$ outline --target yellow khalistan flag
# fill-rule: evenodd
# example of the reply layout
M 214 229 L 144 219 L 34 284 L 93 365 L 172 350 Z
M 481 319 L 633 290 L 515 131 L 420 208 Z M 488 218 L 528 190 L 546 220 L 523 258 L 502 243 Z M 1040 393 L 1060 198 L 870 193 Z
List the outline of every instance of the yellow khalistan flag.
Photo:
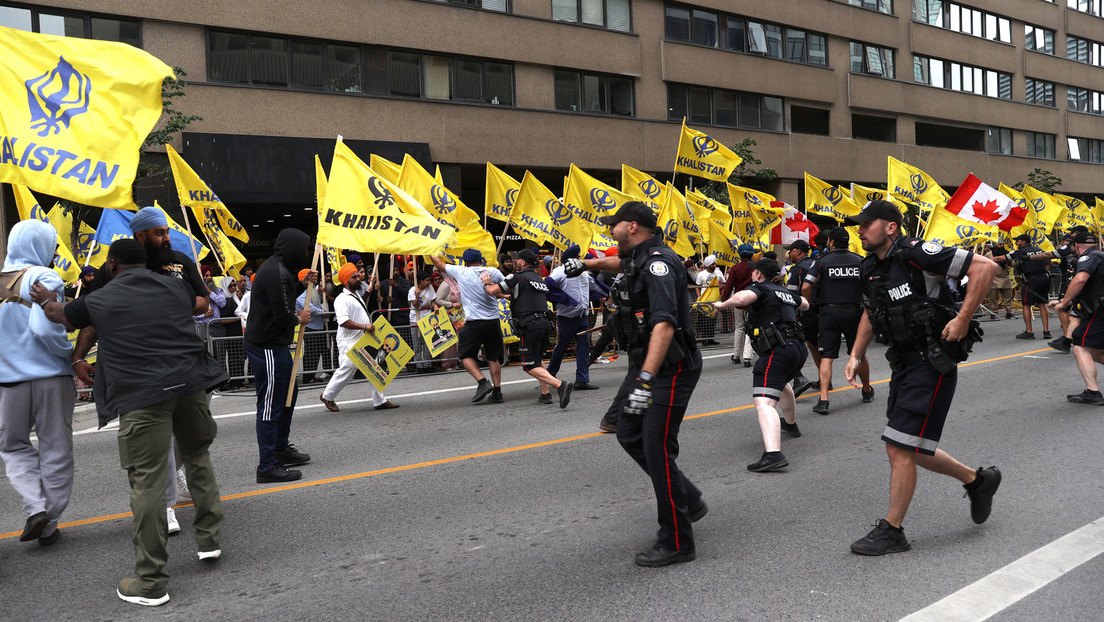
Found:
M 323 246 L 323 253 L 325 257 L 332 281 L 337 285 L 343 285 L 339 281 L 338 274 L 339 270 L 347 261 L 340 249 L 329 246 Z M 315 154 L 316 186 L 316 193 L 317 211 L 321 221 L 327 188 L 327 180 L 324 168 L 322 167 L 319 156 Z
M 943 206 L 938 206 L 932 210 L 923 236 L 925 240 L 935 242 L 944 246 L 957 246 L 968 248 L 986 241 L 998 241 L 1002 238 L 999 228 L 993 225 L 986 225 L 963 219 L 948 210 Z
M 70 250 L 68 238 L 62 239 L 60 230 L 58 234 L 59 240 L 53 260 L 54 269 L 65 283 L 73 283 L 79 278 L 80 268 Z M 17 184 L 12 184 L 17 208 L 21 216 L 21 220 L 34 219 L 43 221 L 53 226 L 45 211 L 40 205 L 28 188 Z M 56 207 L 59 212 L 61 207 Z M 56 232 L 58 227 L 54 226 Z M 27 217 L 22 216 L 27 213 Z
M 1091 232 L 1096 232 L 1099 236 L 1099 229 L 1094 210 L 1084 202 L 1071 196 L 1063 195 L 1055 193 L 1053 196 L 1055 200 L 1061 203 L 1067 208 L 1065 229 L 1069 229 L 1077 225 L 1085 226 Z
M 904 211 L 904 205 L 895 197 L 886 190 L 864 186 L 853 182 L 850 186 L 850 192 L 852 200 L 861 208 L 871 201 L 878 200 L 886 200 L 892 202 Z
M 769 205 L 777 198 L 766 193 L 748 188 L 734 186 L 727 184 L 732 212 L 732 232 L 745 242 L 761 249 L 765 247 L 762 238 L 772 229 L 780 224 L 784 210 Z
M 694 216 L 695 222 L 700 223 L 708 223 L 708 221 L 715 221 L 727 230 L 731 230 L 732 217 L 728 210 L 728 207 L 713 200 L 701 193 L 693 190 L 688 190 L 685 195 L 686 200 Z M 711 239 L 711 228 L 706 224 L 699 226 L 704 242 L 709 243 Z
M 225 205 L 170 144 L 165 144 L 181 205 L 191 208 L 194 218 L 206 229 L 213 227 L 219 228 L 227 235 L 246 243 L 250 240 L 243 226 L 236 220 Z
M 663 194 L 665 186 L 649 175 L 627 165 L 622 164 L 622 186 L 621 191 L 642 201 L 651 206 L 653 210 L 658 213 L 665 201 Z
M 401 170 L 396 185 L 412 197 L 443 225 L 459 229 L 453 212 L 458 204 L 451 193 L 432 176 L 415 160 L 407 153 L 403 161 Z
M 1055 226 L 1065 222 L 1067 207 L 1060 201 L 1049 194 L 1036 189 L 1030 186 L 1025 186 L 1022 195 L 1027 201 L 1036 216 L 1038 224 L 1044 234 L 1049 234 Z
M 862 257 L 865 257 L 867 253 L 862 246 L 858 231 L 858 225 L 844 227 L 849 235 L 849 239 L 848 250 Z
M 509 220 L 518 233 L 524 237 L 540 244 L 545 240 L 562 250 L 573 244 L 583 245 L 588 243 L 594 232 L 583 219 L 577 217 L 570 207 L 563 203 L 530 172 L 526 172 Z
M 916 204 L 924 211 L 929 211 L 948 202 L 950 197 L 927 173 L 906 163 L 889 156 L 888 161 L 888 186 L 891 195 L 904 202 Z
M 604 232 L 606 228 L 597 221 L 603 216 L 614 214 L 624 203 L 639 199 L 620 191 L 598 180 L 571 164 L 567 181 L 565 183 L 564 202 L 574 210 L 577 216 L 582 217 L 595 231 Z M 587 249 L 581 248 L 583 255 Z
M 679 192 L 668 182 L 666 189 L 666 200 L 657 219 L 657 225 L 663 233 L 666 244 L 682 257 L 688 257 L 696 253 L 687 231 L 683 231 L 684 219 L 680 216 L 687 211 L 685 200 Z
M 94 243 L 95 230 L 85 222 L 81 222 L 77 239 L 77 247 L 74 251 L 71 245 L 72 229 L 72 214 L 67 212 L 58 204 L 53 207 L 48 214 L 50 223 L 59 233 L 59 242 L 69 250 L 79 266 L 89 265 L 98 269 L 106 260 L 109 246 Z M 94 251 L 91 258 L 85 259 L 90 249 Z
M 509 220 L 510 213 L 516 200 L 521 184 L 488 161 L 486 171 L 485 214 L 489 217 L 505 222 Z
M 848 216 L 857 214 L 862 209 L 852 201 L 850 197 L 839 188 L 821 180 L 805 172 L 804 179 L 806 212 L 827 216 L 841 222 Z
M 401 172 L 401 165 L 371 153 L 369 166 L 375 172 L 389 182 L 397 186 Z
M 0 182 L 19 183 L 53 196 L 102 207 L 137 209 L 131 195 L 142 144 L 162 113 L 161 87 L 163 79 L 174 76 L 171 68 L 145 51 L 123 43 L 36 34 L 0 27 L 0 58 L 4 58 L 0 74 Z
M 352 248 L 368 252 L 425 255 L 441 255 L 446 247 L 456 241 L 455 230 L 441 225 L 433 218 L 405 192 L 382 178 L 366 165 L 341 141 L 337 140 L 317 238 L 318 243 L 338 248 Z
M 676 173 L 680 172 L 717 181 L 725 182 L 736 167 L 741 163 L 742 159 L 731 150 L 709 136 L 699 131 L 688 128 L 684 116 L 674 170 Z
M 706 222 L 709 233 L 708 252 L 715 256 L 718 266 L 723 267 L 728 267 L 740 261 L 737 249 L 741 242 L 739 238 L 731 233 L 727 228 L 718 221 L 710 219 Z

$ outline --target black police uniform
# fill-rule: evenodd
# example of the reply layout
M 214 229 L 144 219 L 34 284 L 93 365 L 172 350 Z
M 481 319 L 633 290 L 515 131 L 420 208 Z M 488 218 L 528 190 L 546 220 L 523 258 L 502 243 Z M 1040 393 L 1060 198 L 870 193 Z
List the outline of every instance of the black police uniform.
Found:
M 1104 252 L 1093 249 L 1081 255 L 1076 262 L 1076 273 L 1087 272 L 1090 277 L 1075 300 L 1072 313 L 1082 319 L 1071 335 L 1073 345 L 1096 349 L 1104 349 L 1104 314 L 1099 313 L 1104 305 Z
M 618 397 L 629 394 L 645 360 L 652 327 L 661 322 L 673 323 L 675 330 L 666 358 L 651 381 L 652 401 L 643 415 L 619 414 L 616 435 L 623 448 L 650 476 L 656 496 L 660 529 L 657 544 L 670 551 L 693 549 L 694 544 L 688 508 L 699 504 L 702 493 L 678 468 L 675 461 L 679 454 L 678 433 L 688 402 L 702 372 L 702 359 L 690 328 L 690 300 L 685 268 L 674 251 L 664 244 L 661 234 L 632 247 L 629 257 L 622 257 L 621 266 L 625 276 L 611 294 L 617 302 L 629 357 L 627 376 Z
M 752 346 L 758 356 L 753 372 L 753 398 L 766 397 L 779 401 L 787 383 L 798 375 L 808 356 L 808 352 L 803 340 L 803 330 L 797 319 L 797 309 L 801 302 L 801 298 L 788 289 L 769 282 L 757 282 L 746 288 L 757 295 L 756 301 L 749 306 L 747 320 Z
M 842 335 L 846 340 L 849 354 L 854 343 L 862 313 L 862 285 L 859 278 L 861 257 L 845 249 L 834 249 L 820 256 L 804 279 L 812 286 L 812 295 L 819 303 L 819 332 L 816 339 L 819 353 L 823 358 L 838 359 Z
M 810 306 L 808 310 L 798 313 L 798 320 L 804 328 L 804 336 L 803 341 L 812 343 L 816 341 L 819 330 L 818 313 L 818 301 L 814 296 L 808 300 Z M 789 271 L 786 282 L 786 288 L 793 292 L 795 296 L 800 296 L 801 287 L 815 262 L 811 257 L 807 256 L 795 264 Z
M 552 326 L 548 317 L 547 286 L 541 277 L 530 267 L 507 276 L 501 285 L 504 290 L 511 292 L 511 314 L 519 341 L 518 351 L 524 371 L 542 366 L 544 355 L 548 348 Z
M 1019 261 L 1018 269 L 1025 282 L 1021 303 L 1024 307 L 1044 305 L 1049 301 L 1050 281 L 1049 262 L 1033 260 L 1029 258 L 1044 252 L 1035 245 L 1028 244 L 1010 253 L 1009 257 Z
M 904 236 L 896 238 L 884 260 L 871 253 L 860 264 L 860 274 L 867 303 L 867 313 L 879 342 L 890 344 L 886 356 L 893 369 L 887 408 L 888 423 L 882 436 L 886 443 L 929 455 L 934 455 L 957 383 L 957 362 L 964 360 L 972 341 L 980 340 L 976 322 L 971 322 L 967 337 L 961 342 L 944 342 L 938 338 L 946 324 L 954 317 L 954 295 L 946 283 L 946 277 L 960 278 L 966 275 L 974 255 L 968 251 Z
M 1059 298 L 1064 297 L 1070 281 L 1078 270 L 1077 264 L 1079 259 L 1075 251 L 1068 245 L 1063 245 L 1055 249 L 1054 254 L 1060 260 L 1061 272 L 1061 283 L 1059 293 Z

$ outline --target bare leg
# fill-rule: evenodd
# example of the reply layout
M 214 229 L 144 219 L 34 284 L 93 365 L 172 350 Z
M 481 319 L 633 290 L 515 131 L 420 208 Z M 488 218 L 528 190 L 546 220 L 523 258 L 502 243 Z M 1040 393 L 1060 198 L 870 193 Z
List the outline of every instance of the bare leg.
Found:
M 968 484 L 976 480 L 976 470 L 969 467 L 960 462 L 941 449 L 937 449 L 934 456 L 923 454 L 916 454 L 915 461 L 918 466 L 930 471 L 953 477 L 964 484 Z
M 489 361 L 488 366 L 491 377 L 492 383 L 494 387 L 501 387 L 501 363 L 497 361 Z
M 780 439 L 781 427 L 775 405 L 777 403 L 775 399 L 766 397 L 754 397 L 754 402 L 766 452 L 780 452 Z
M 1039 305 L 1041 320 L 1044 333 L 1045 332 L 1049 332 L 1049 313 L 1047 307 L 1044 305 Z
M 1091 391 L 1099 391 L 1099 386 L 1097 382 L 1097 374 L 1096 363 L 1104 358 L 1104 350 L 1087 348 L 1079 345 L 1073 345 L 1073 353 L 1078 369 L 1082 376 L 1086 384 L 1087 389 Z
M 832 373 L 832 365 L 835 359 L 824 358 L 822 357 L 818 363 L 819 371 L 820 395 L 820 399 L 827 401 L 828 397 L 829 387 L 831 383 Z
M 916 485 L 916 453 L 887 443 L 886 447 L 891 469 L 890 492 L 890 502 L 886 520 L 895 527 L 901 527 L 904 518 L 911 501 Z
M 785 420 L 789 424 L 794 424 L 796 421 L 796 402 L 792 386 L 788 382 L 783 390 L 783 393 L 777 407 L 782 414 Z
M 542 395 L 544 393 L 548 393 L 549 387 L 558 388 L 562 385 L 562 381 L 553 376 L 544 367 L 535 367 L 527 371 L 529 375 L 535 378 L 540 382 Z
M 478 382 L 482 382 L 485 378 L 479 368 L 477 360 L 473 358 L 466 358 L 461 360 L 461 362 L 465 370 Z

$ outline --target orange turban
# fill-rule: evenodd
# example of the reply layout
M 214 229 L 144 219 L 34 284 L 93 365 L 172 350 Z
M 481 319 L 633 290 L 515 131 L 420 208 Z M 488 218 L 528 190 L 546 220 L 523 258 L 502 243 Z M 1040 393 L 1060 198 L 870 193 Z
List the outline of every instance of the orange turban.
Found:
M 338 272 L 338 279 L 343 285 L 348 283 L 349 278 L 354 274 L 358 273 L 359 271 L 358 267 L 351 263 L 347 263 L 342 266 Z
M 308 269 L 303 269 L 299 271 L 298 276 L 298 280 L 301 282 L 309 274 L 310 270 Z

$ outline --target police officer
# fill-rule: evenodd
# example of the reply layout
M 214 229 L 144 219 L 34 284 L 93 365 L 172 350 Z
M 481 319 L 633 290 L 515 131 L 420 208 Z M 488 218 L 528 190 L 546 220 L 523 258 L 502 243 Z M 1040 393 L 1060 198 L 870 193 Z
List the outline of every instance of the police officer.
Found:
M 796 296 L 800 296 L 803 283 L 814 262 L 809 255 L 811 249 L 809 243 L 799 239 L 785 247 L 787 259 L 791 265 L 786 280 L 786 287 Z M 818 335 L 817 318 L 818 314 L 817 301 L 809 299 L 810 306 L 808 310 L 798 315 L 798 319 L 804 329 L 804 340 L 813 358 L 814 363 L 819 369 L 820 357 L 815 344 Z M 810 388 L 819 388 L 819 381 L 811 381 L 804 376 L 799 369 L 796 377 L 793 382 L 793 388 L 795 396 L 799 396 Z
M 804 343 L 804 331 L 797 318 L 797 311 L 809 309 L 808 301 L 786 288 L 771 282 L 780 272 L 779 263 L 769 259 L 763 259 L 753 264 L 751 285 L 728 299 L 714 303 L 719 310 L 731 306 L 746 307 L 748 311 L 747 321 L 753 348 L 759 357 L 753 370 L 753 383 L 752 394 L 764 443 L 765 451 L 757 462 L 747 465 L 747 469 L 754 472 L 777 471 L 789 465 L 788 461 L 780 450 L 780 429 L 785 428 L 791 437 L 800 437 L 800 432 L 796 423 L 796 406 L 794 392 L 789 383 L 799 373 L 809 354 Z M 776 404 L 780 407 L 784 420 L 779 419 Z
M 819 383 L 820 399 L 812 410 L 819 415 L 829 415 L 828 391 L 831 384 L 833 361 L 838 358 L 842 336 L 846 339 L 849 354 L 853 347 L 862 311 L 862 288 L 859 275 L 860 256 L 849 251 L 849 234 L 845 228 L 837 227 L 828 232 L 828 252 L 818 257 L 809 271 L 802 286 L 802 296 L 809 300 L 817 299 L 819 308 L 817 350 L 820 356 L 819 369 Z M 869 363 L 864 355 L 858 371 L 862 384 L 862 403 L 873 402 L 874 391 L 869 381 Z
M 887 405 L 888 423 L 883 433 L 891 468 L 890 501 L 886 519 L 879 519 L 871 532 L 850 546 L 854 554 L 877 555 L 907 551 L 910 546 L 901 526 L 915 489 L 917 466 L 961 480 L 970 499 L 972 520 L 980 525 L 989 517 L 993 497 L 1002 479 L 997 467 L 973 470 L 937 447 L 957 382 L 956 361 L 964 360 L 972 341 L 980 340 L 980 332 L 971 318 L 995 275 L 996 263 L 967 251 L 900 235 L 901 213 L 890 201 L 874 200 L 851 220 L 860 223 L 859 235 L 867 255 L 860 265 L 860 275 L 867 303 L 844 374 L 854 387 L 859 387 L 856 377 L 864 353 L 875 334 L 890 346 L 886 355 L 893 369 Z M 969 276 L 970 286 L 958 312 L 953 311 L 954 300 L 945 277 L 958 278 Z
M 1104 364 L 1104 321 L 1096 321 L 1104 299 L 1104 253 L 1099 250 L 1096 235 L 1087 231 L 1080 231 L 1073 236 L 1071 244 L 1077 255 L 1076 272 L 1061 300 L 1050 303 L 1051 307 L 1059 311 L 1068 310 L 1082 319 L 1072 333 L 1073 353 L 1079 370 L 1086 384 L 1086 389 L 1081 393 L 1066 396 L 1069 402 L 1104 406 L 1104 400 L 1097 382 L 1096 363 Z
M 1053 251 L 1044 251 L 1030 256 L 1029 259 L 1048 262 L 1052 259 L 1060 260 L 1062 277 L 1059 298 L 1063 298 L 1073 277 L 1078 270 L 1079 255 L 1074 249 L 1071 240 L 1077 233 L 1088 232 L 1088 228 L 1080 224 L 1071 228 L 1067 233 L 1062 236 L 1062 244 Z M 1060 337 L 1048 343 L 1050 347 L 1063 352 L 1070 352 L 1072 344 L 1071 334 L 1079 322 L 1079 318 L 1071 315 L 1068 309 L 1058 310 L 1058 316 L 1063 331 Z M 1047 304 L 1053 309 L 1053 305 Z
M 540 383 L 541 394 L 537 401 L 544 404 L 552 404 L 549 386 L 557 389 L 560 409 L 566 408 L 569 403 L 574 383 L 561 381 L 549 373 L 543 366 L 543 359 L 548 347 L 552 326 L 548 318 L 547 285 L 535 271 L 540 261 L 536 252 L 531 249 L 524 249 L 515 255 L 516 270 L 499 283 L 494 282 L 491 274 L 485 272 L 479 273 L 488 294 L 511 298 L 511 314 L 517 334 L 520 340 L 518 350 L 523 369 Z
M 1018 248 L 1007 255 L 993 258 L 996 262 L 1018 261 L 1017 269 L 1024 280 L 1022 306 L 1025 329 L 1023 333 L 1016 335 L 1016 339 L 1035 339 L 1033 331 L 1030 307 L 1034 306 L 1039 308 L 1043 329 L 1043 337 L 1047 339 L 1052 338 L 1049 329 L 1049 314 L 1046 307 L 1049 300 L 1050 285 L 1049 262 L 1031 261 L 1032 257 L 1043 254 L 1042 250 L 1032 243 L 1030 234 L 1022 234 L 1013 239 Z M 1049 256 L 1043 255 L 1049 260 Z
M 615 429 L 619 443 L 651 478 L 657 501 L 660 530 L 653 548 L 634 557 L 637 565 L 655 567 L 694 560 L 696 552 L 691 524 L 708 512 L 700 491 L 679 469 L 675 461 L 679 454 L 678 433 L 689 399 L 701 375 L 702 359 L 690 327 L 690 299 L 684 266 L 658 230 L 653 210 L 642 202 L 632 201 L 623 204 L 616 213 L 599 219 L 619 246 L 619 257 L 566 261 L 564 270 L 570 278 L 587 269 L 626 273 L 611 295 L 617 302 L 629 356 L 628 372 L 619 394 L 626 397 Z

